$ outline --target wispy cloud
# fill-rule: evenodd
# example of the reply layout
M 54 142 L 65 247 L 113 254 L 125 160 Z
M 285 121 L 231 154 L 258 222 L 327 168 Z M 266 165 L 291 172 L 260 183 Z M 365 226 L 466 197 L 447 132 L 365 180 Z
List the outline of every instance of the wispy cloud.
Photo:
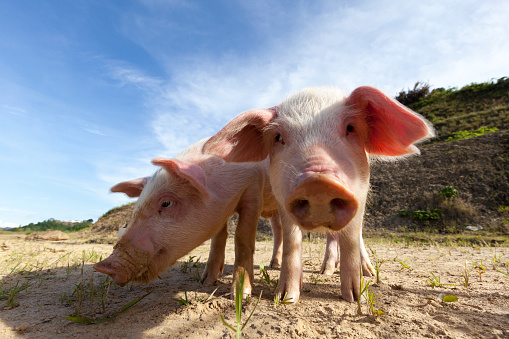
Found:
M 109 76 L 113 79 L 118 81 L 122 86 L 126 86 L 130 85 L 135 86 L 143 90 L 151 89 L 154 90 L 158 88 L 162 84 L 162 80 L 155 77 L 149 76 L 145 74 L 140 70 L 126 62 L 120 61 L 109 61 L 106 66 L 109 72 Z
M 85 128 L 83 129 L 89 133 L 101 136 L 107 136 L 104 133 L 97 129 L 87 128 Z
M 27 110 L 20 108 L 7 105 L 4 105 L 2 106 L 5 112 L 12 115 L 20 116 L 25 114 Z

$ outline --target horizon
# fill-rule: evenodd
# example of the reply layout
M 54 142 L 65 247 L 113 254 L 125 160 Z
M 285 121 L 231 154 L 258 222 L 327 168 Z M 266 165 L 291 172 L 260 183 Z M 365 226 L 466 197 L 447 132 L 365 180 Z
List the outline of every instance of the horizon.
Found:
M 53 218 L 57 220 L 95 220 L 112 208 L 134 201 L 121 194 L 109 194 L 109 188 L 119 182 L 153 174 L 158 169 L 149 162 L 154 157 L 173 157 L 190 144 L 215 133 L 242 111 L 276 105 L 287 95 L 305 87 L 323 85 L 339 87 L 347 93 L 362 85 L 374 86 L 393 97 L 403 90 L 411 89 L 416 82 L 426 82 L 433 88 L 459 88 L 472 83 L 480 83 L 508 76 L 509 45 L 505 41 L 509 33 L 509 3 L 500 0 L 489 2 L 478 1 L 412 4 L 404 1 L 342 1 L 322 0 L 311 3 L 283 1 L 234 2 L 127 0 L 122 3 L 78 0 L 74 1 L 33 2 L 21 1 L 0 3 L 0 171 L 4 182 L 0 191 L 0 228 L 13 228 Z

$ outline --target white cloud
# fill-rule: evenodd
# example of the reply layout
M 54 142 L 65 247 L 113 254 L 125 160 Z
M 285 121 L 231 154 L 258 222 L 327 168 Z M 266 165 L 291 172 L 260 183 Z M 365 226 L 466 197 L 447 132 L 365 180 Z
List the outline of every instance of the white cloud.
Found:
M 1 220 L 0 221 L 0 228 L 16 228 L 22 225 L 12 222 L 8 222 Z

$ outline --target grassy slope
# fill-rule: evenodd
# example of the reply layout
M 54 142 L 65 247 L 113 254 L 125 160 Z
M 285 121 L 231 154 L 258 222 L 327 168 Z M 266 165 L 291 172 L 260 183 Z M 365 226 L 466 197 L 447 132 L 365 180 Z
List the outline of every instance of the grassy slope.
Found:
M 438 140 L 444 140 L 453 135 L 453 133 L 465 130 L 472 131 L 476 130 L 483 126 L 491 128 L 505 129 L 509 129 L 509 78 L 505 77 L 496 81 L 477 84 L 471 84 L 458 89 L 454 88 L 448 89 L 439 88 L 434 90 L 423 99 L 407 105 L 431 121 L 437 130 Z

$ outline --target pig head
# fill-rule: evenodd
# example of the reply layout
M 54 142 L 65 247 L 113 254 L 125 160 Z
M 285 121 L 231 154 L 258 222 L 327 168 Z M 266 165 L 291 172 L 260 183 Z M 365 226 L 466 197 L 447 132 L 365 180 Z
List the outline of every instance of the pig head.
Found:
M 283 255 L 280 281 L 277 293 L 298 301 L 302 271 L 301 248 L 302 235 L 297 227 L 306 230 L 325 230 L 331 232 L 339 231 L 341 282 L 342 297 L 350 302 L 359 297 L 359 267 L 364 266 L 362 255 L 367 257 L 362 242 L 362 223 L 369 187 L 369 163 L 373 158 L 394 159 L 419 153 L 415 143 L 433 136 L 433 129 L 425 119 L 372 87 L 359 87 L 347 96 L 337 89 L 321 87 L 306 89 L 288 98 L 276 107 L 249 111 L 241 114 L 233 120 L 205 144 L 203 151 L 233 162 L 255 161 L 270 157 L 270 182 L 279 207 L 283 228 Z
M 157 158 L 152 163 L 162 167 L 151 177 L 137 179 L 120 183 L 111 188 L 111 192 L 123 192 L 132 197 L 140 196 L 134 208 L 133 215 L 125 233 L 114 247 L 113 253 L 106 259 L 94 265 L 95 270 L 109 275 L 121 287 L 130 281 L 148 282 L 158 277 L 159 273 L 171 265 L 178 259 L 213 236 L 218 231 L 217 227 L 205 228 L 200 228 L 200 224 L 197 220 L 208 218 L 212 221 L 224 217 L 219 214 L 208 214 L 204 212 L 210 199 L 205 174 L 200 166 L 180 160 Z

